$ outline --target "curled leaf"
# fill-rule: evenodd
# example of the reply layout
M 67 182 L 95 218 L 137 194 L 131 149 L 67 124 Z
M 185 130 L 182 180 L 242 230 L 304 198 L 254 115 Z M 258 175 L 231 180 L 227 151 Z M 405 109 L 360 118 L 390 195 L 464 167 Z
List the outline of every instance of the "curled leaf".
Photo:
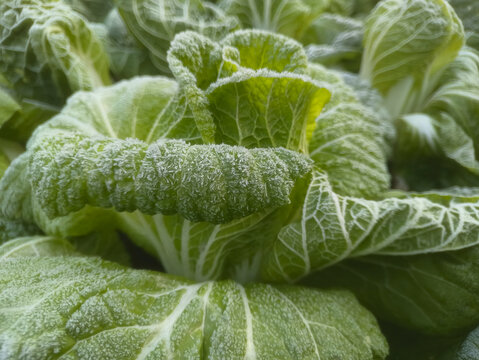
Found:
M 140 211 L 147 214 L 170 214 L 179 213 L 189 220 L 222 223 L 254 213 L 267 208 L 286 204 L 296 179 L 306 174 L 310 170 L 309 162 L 300 154 L 279 148 L 263 149 L 249 149 L 224 145 L 191 145 L 175 140 L 154 142 L 150 145 L 130 139 L 88 138 L 84 136 L 65 135 L 60 138 L 46 138 L 32 148 L 29 170 L 33 193 L 43 210 L 51 217 L 61 216 L 81 209 L 86 205 L 108 208 L 113 207 L 119 211 Z

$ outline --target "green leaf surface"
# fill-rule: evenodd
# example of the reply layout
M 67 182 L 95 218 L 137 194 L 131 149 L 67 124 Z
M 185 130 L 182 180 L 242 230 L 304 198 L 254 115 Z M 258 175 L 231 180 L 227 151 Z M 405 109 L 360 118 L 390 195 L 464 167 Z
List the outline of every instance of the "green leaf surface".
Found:
M 0 312 L 0 342 L 5 358 L 30 359 L 56 358 L 63 359 L 75 359 L 92 357 L 121 359 L 160 358 L 233 359 L 247 358 L 276 359 L 384 359 L 387 353 L 387 345 L 370 313 L 360 306 L 351 294 L 343 291 L 323 291 L 297 287 L 254 284 L 243 286 L 231 281 L 194 283 L 163 274 L 129 269 L 97 259 L 70 257 L 22 258 L 3 259 L 0 263 L 0 287 L 2 308 Z
M 300 44 L 283 36 L 260 31 L 246 30 L 231 34 L 218 44 L 201 35 L 189 32 L 178 35 L 173 42 L 168 57 L 171 69 L 186 97 L 204 141 L 240 145 L 250 148 L 272 146 L 305 151 L 315 125 L 314 121 L 329 98 L 329 91 L 320 83 L 316 82 L 307 76 L 307 58 Z
M 139 141 L 69 135 L 64 134 L 61 138 L 44 138 L 42 142 L 32 148 L 32 154 L 29 166 L 29 176 L 35 198 L 49 217 L 63 216 L 81 209 L 86 205 L 108 208 L 113 207 L 119 211 L 130 211 L 139 210 L 147 214 L 161 213 L 166 214 L 180 213 L 189 220 L 222 223 L 254 213 L 267 208 L 287 204 L 295 181 L 310 171 L 310 164 L 301 154 L 278 148 L 248 150 L 244 148 L 224 145 L 188 145 L 181 141 L 172 140 L 156 142 L 149 145 Z
M 289 195 L 296 180 L 309 171 L 309 161 L 300 154 L 279 148 L 253 149 L 223 145 L 190 145 L 170 138 L 185 138 L 194 143 L 200 141 L 182 95 L 173 81 L 165 78 L 145 77 L 119 83 L 112 87 L 99 89 L 91 93 L 81 92 L 72 97 L 62 113 L 39 128 L 30 140 L 28 154 L 15 162 L 0 185 L 6 195 L 1 199 L 2 214 L 12 219 L 24 218 L 37 223 L 46 234 L 64 237 L 84 236 L 98 229 L 118 228 L 127 233 L 134 242 L 161 260 L 168 271 L 197 279 L 224 277 L 224 264 L 236 248 L 244 248 L 254 240 L 246 235 L 248 230 L 257 229 L 259 243 L 275 237 L 288 213 L 275 217 L 274 226 L 268 222 L 260 224 L 273 209 L 269 209 L 289 202 Z M 139 204 L 144 213 L 123 213 L 117 222 L 110 208 L 114 205 L 120 210 L 134 211 Z M 229 222 L 223 227 L 208 223 L 191 223 L 192 219 L 205 219 Z M 159 205 L 167 215 L 178 210 L 188 217 L 156 215 L 152 218 L 146 215 L 158 213 Z M 231 223 L 232 218 L 242 216 L 265 210 L 248 218 Z M 159 232 L 156 226 L 164 221 L 171 225 Z M 121 153 L 125 163 L 121 164 L 111 162 Z M 177 149 L 160 158 L 153 153 Z M 211 174 L 209 181 L 196 174 Z M 207 197 L 216 204 L 213 208 L 205 201 Z M 33 181 L 35 190 L 32 203 L 31 185 Z M 65 173 L 72 173 L 72 178 L 65 177 Z M 49 217 L 69 213 L 67 216 Z M 23 162 L 28 158 L 28 166 Z
M 445 0 L 386 0 L 380 2 L 366 20 L 364 40 L 364 50 L 360 73 L 362 78 L 367 80 L 387 97 L 388 107 L 394 117 L 417 111 L 418 107 L 422 106 L 437 82 L 437 78 L 445 66 L 455 59 L 464 42 L 464 33 L 462 24 L 450 5 Z
M 363 304 L 374 311 L 379 318 L 417 332 L 430 335 L 457 336 L 476 326 L 479 321 L 479 288 L 476 280 L 479 273 L 479 247 L 475 246 L 469 249 L 432 254 L 400 257 L 382 256 L 372 256 L 346 261 L 304 279 L 305 284 L 320 286 L 343 286 L 353 291 Z
M 29 237 L 17 237 L 0 245 L 0 261 L 3 261 L 7 259 L 27 257 L 47 257 L 72 255 L 75 251 L 73 246 L 65 240 L 59 238 L 48 236 L 33 236 Z
M 228 33 L 237 29 L 239 24 L 235 17 L 227 16 L 220 8 L 209 2 L 197 0 L 162 0 L 158 1 L 148 0 L 114 0 L 129 30 L 140 43 L 147 48 L 157 69 L 163 74 L 169 74 L 167 59 L 167 52 L 175 35 L 183 31 L 191 30 L 216 40 L 223 38 Z
M 329 4 L 330 0 L 282 0 L 260 1 L 236 0 L 223 0 L 220 4 L 227 14 L 238 18 L 243 28 L 250 28 L 264 30 L 282 34 L 295 39 L 300 40 L 314 18 L 326 9 Z
M 26 142 L 35 128 L 58 112 L 71 94 L 79 90 L 87 90 L 110 84 L 109 61 L 100 39 L 96 35 L 93 29 L 84 18 L 59 1 L 55 0 L 42 1 L 38 0 L 9 0 L 0 3 L 0 13 L 2 17 L 0 24 L 0 72 L 5 79 L 5 84 L 20 107 L 2 129 L 2 137 L 22 142 Z
M 108 68 L 108 59 L 101 43 L 86 21 L 68 7 L 57 1 L 51 1 L 43 2 L 35 0 L 10 0 L 2 3 L 0 10 L 3 20 L 0 26 L 1 39 L 0 44 L 0 52 L 2 60 L 0 64 L 0 71 L 11 85 L 20 99 L 30 99 L 35 102 L 48 104 L 52 106 L 61 106 L 69 95 L 78 90 L 87 90 L 110 83 Z
M 386 166 L 386 146 L 385 141 L 387 128 L 384 123 L 384 119 L 380 118 L 370 109 L 360 103 L 353 90 L 342 81 L 337 75 L 318 65 L 310 65 L 311 77 L 327 83 L 332 93 L 331 101 L 325 106 L 324 112 L 316 119 L 316 127 L 309 145 L 309 154 L 317 166 L 327 172 L 334 190 L 341 194 L 362 197 L 374 197 L 389 188 L 389 175 Z
M 304 204 L 301 222 L 293 223 L 282 229 L 265 263 L 263 272 L 265 279 L 294 281 L 310 273 L 348 258 L 372 254 L 395 255 L 411 255 L 456 250 L 470 247 L 478 244 L 479 218 L 478 196 L 469 202 L 453 201 L 446 205 L 428 199 L 427 195 L 417 196 L 412 195 L 406 198 L 389 198 L 377 201 L 339 195 L 333 191 L 326 175 L 315 170 Z
M 216 222 L 225 222 L 273 206 L 282 205 L 289 202 L 288 197 L 295 180 L 309 171 L 309 163 L 302 155 L 282 149 L 247 149 L 222 145 L 189 145 L 181 141 L 157 141 L 147 145 L 156 138 L 159 131 L 168 133 L 183 120 L 166 113 L 176 90 L 172 80 L 147 78 L 134 80 L 130 83 L 120 83 L 111 89 L 105 88 L 92 93 L 80 93 L 71 99 L 68 105 L 60 115 L 46 124 L 33 135 L 29 145 L 29 166 L 25 175 L 33 186 L 36 200 L 49 217 L 62 216 L 90 205 L 131 211 L 139 209 L 148 214 L 180 212 L 195 220 L 207 219 Z M 168 126 L 157 117 L 169 117 L 175 122 L 167 129 L 154 125 Z M 152 108 L 138 106 L 149 98 L 156 98 Z M 12 195 L 13 200 L 4 199 L 17 209 L 22 202 Z M 117 154 L 121 153 L 125 163 L 116 163 Z M 9 180 L 15 178 L 14 173 L 6 178 L 5 189 Z M 125 93 L 121 91 L 129 85 L 130 92 Z M 148 142 L 129 138 L 135 136 Z M 72 178 L 65 177 L 65 173 L 71 173 Z M 121 92 L 124 98 L 114 97 Z M 8 213 L 18 214 L 18 209 Z M 198 179 L 197 174 L 206 175 Z
M 2 195 L 0 198 L 0 217 L 12 220 L 23 220 L 34 223 L 31 193 L 31 188 L 27 176 L 28 154 L 23 154 L 10 164 L 10 165 L 4 175 L 0 180 L 0 194 Z

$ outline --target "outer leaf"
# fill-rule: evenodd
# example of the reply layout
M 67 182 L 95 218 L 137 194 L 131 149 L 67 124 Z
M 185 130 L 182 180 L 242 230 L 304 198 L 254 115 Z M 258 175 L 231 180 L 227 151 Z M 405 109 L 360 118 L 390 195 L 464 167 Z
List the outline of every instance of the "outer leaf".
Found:
M 387 0 L 380 2 L 366 21 L 364 41 L 364 50 L 361 68 L 361 77 L 368 80 L 388 98 L 388 107 L 395 118 L 399 115 L 417 111 L 418 107 L 422 106 L 437 83 L 437 78 L 443 68 L 455 58 L 464 41 L 464 34 L 462 24 L 450 5 L 444 0 Z
M 129 256 L 119 238 L 112 233 L 104 232 L 100 233 L 95 233 L 88 236 L 74 238 L 69 241 L 53 236 L 44 236 L 40 235 L 25 237 L 15 237 L 8 241 L 0 245 L 0 261 L 11 258 L 24 257 L 76 256 L 84 255 L 99 256 L 105 259 L 125 265 L 129 264 Z
M 40 233 L 40 229 L 30 221 L 26 221 L 22 218 L 6 216 L 1 210 L 0 212 L 0 244 L 13 238 Z M 0 139 L 0 179 L 2 179 L 4 173 L 9 166 L 12 158 L 16 156 L 17 147 L 18 145 L 7 142 Z M 14 193 L 18 190 L 9 185 L 6 190 L 4 187 L 0 186 L 0 203 L 7 204 L 13 199 L 6 192 L 7 189 L 12 189 L 11 193 Z M 13 210 L 18 209 L 18 204 L 15 205 L 13 204 L 8 206 Z M 3 180 L 2 183 L 10 183 L 10 181 L 5 182 Z
M 192 222 L 178 215 L 172 216 L 157 215 L 151 216 L 146 216 L 138 212 L 132 214 L 126 213 L 120 214 L 119 227 L 140 246 L 157 258 L 169 273 L 176 274 L 199 281 L 230 277 L 245 281 L 254 280 L 258 277 L 259 263 L 249 263 L 250 258 L 260 259 L 262 251 L 266 243 L 275 238 L 283 225 L 289 214 L 288 208 L 282 207 L 275 211 L 266 211 L 235 220 L 225 224 L 216 225 L 208 222 Z
M 216 40 L 220 39 L 230 32 L 239 27 L 236 18 L 227 16 L 217 7 L 211 3 L 198 0 L 162 0 L 158 1 L 148 0 L 114 0 L 128 28 L 135 38 L 149 50 L 155 65 L 162 74 L 170 74 L 166 60 L 166 53 L 175 35 L 183 31 L 192 30 Z
M 0 198 L 0 215 L 7 224 L 20 224 L 29 223 L 38 225 L 22 225 L 23 227 L 27 226 L 28 232 L 14 233 L 7 238 L 11 238 L 24 235 L 37 234 L 41 231 L 37 226 L 44 232 L 49 235 L 64 237 L 86 235 L 99 228 L 105 230 L 106 225 L 110 227 L 113 220 L 113 215 L 106 210 L 87 207 L 78 212 L 72 214 L 68 216 L 50 220 L 40 208 L 35 199 L 32 199 L 31 192 L 30 180 L 28 176 L 28 164 L 29 154 L 23 154 L 12 163 L 5 175 L 0 182 L 0 193 L 3 195 Z
M 452 201 L 448 206 L 427 199 L 426 195 L 402 199 L 391 198 L 380 201 L 365 200 L 360 198 L 341 196 L 333 192 L 326 175 L 319 172 L 315 172 L 305 200 L 301 222 L 293 223 L 282 229 L 264 265 L 265 279 L 293 281 L 310 273 L 349 257 L 356 257 L 370 254 L 409 255 L 462 249 L 478 244 L 479 218 L 478 196 L 471 202 Z
M 6 259 L 0 262 L 0 285 L 2 309 L 0 313 L 0 347 L 5 358 L 29 359 L 55 357 L 70 359 L 91 357 L 120 359 L 159 358 L 236 359 L 242 358 L 283 359 L 384 359 L 387 353 L 387 346 L 372 316 L 348 293 L 341 291 L 322 291 L 296 287 L 253 284 L 245 286 L 229 281 L 194 284 L 178 278 L 151 272 L 126 269 L 120 266 L 95 259 L 50 257 Z
M 0 129 L 4 123 L 10 119 L 14 113 L 20 110 L 20 107 L 17 103 L 7 91 L 0 86 Z
M 27 176 L 28 154 L 23 154 L 14 161 L 10 165 L 4 175 L 0 180 L 0 194 L 2 194 L 0 201 L 0 216 L 9 219 L 23 219 L 29 222 L 33 222 L 33 214 L 31 194 L 31 188 Z
M 455 61 L 448 66 L 440 80 L 440 86 L 429 102 L 426 111 L 434 115 L 438 112 L 442 113 L 437 117 L 439 124 L 435 124 L 439 139 L 439 145 L 446 155 L 463 166 L 479 174 L 479 163 L 475 154 L 479 153 L 479 131 L 477 127 L 479 120 L 479 53 L 465 47 Z
M 22 175 L 32 181 L 39 203 L 47 212 L 48 216 L 61 216 L 79 210 L 86 204 L 132 211 L 138 208 L 147 213 L 154 214 L 160 211 L 170 213 L 179 211 L 196 220 L 204 219 L 223 221 L 248 214 L 271 206 L 285 204 L 294 182 L 288 177 L 299 178 L 308 171 L 309 164 L 301 155 L 280 149 L 251 150 L 223 145 L 209 147 L 203 145 L 191 146 L 179 141 L 156 142 L 150 145 L 138 140 L 119 140 L 133 135 L 150 143 L 161 134 L 173 137 L 176 129 L 182 135 L 182 121 L 189 121 L 177 117 L 176 86 L 171 80 L 146 78 L 134 80 L 130 83 L 121 83 L 110 89 L 101 89 L 94 93 L 81 93 L 74 97 L 61 114 L 37 131 L 30 141 L 30 167 L 26 174 L 37 174 L 34 181 L 29 175 Z M 20 203 L 19 196 L 29 197 L 20 193 L 11 200 L 5 199 L 14 210 L 4 210 L 12 216 L 18 216 Z M 155 99 L 150 107 L 139 106 L 151 99 Z M 200 183 L 196 174 L 209 174 Z M 5 179 L 6 185 L 16 177 L 12 174 Z M 64 178 L 66 169 L 73 175 L 70 179 Z M 208 200 L 217 207 L 207 206 Z M 127 162 L 115 164 L 116 159 Z M 225 193 L 230 195 L 225 197 L 217 195 Z M 123 92 L 127 86 L 130 92 Z M 80 113 L 82 121 L 77 120 Z M 194 184 L 204 184 L 199 187 Z
M 334 190 L 341 194 L 365 197 L 374 197 L 389 188 L 389 176 L 386 166 L 386 149 L 384 140 L 386 128 L 383 123 L 384 119 L 380 119 L 368 108 L 360 104 L 352 89 L 345 84 L 338 76 L 319 66 L 315 65 L 310 68 L 312 77 L 328 83 L 332 91 L 331 101 L 326 105 L 325 110 L 316 120 L 316 125 L 309 147 L 310 157 L 314 160 L 315 164 L 327 172 Z
M 477 277 L 479 273 L 479 247 L 475 246 L 469 249 L 424 255 L 400 257 L 372 256 L 346 261 L 305 279 L 305 283 L 325 286 L 344 286 L 352 290 L 364 304 L 374 311 L 377 316 L 385 320 L 422 333 L 438 335 L 457 336 L 479 323 L 479 287 L 477 283 Z
M 29 166 L 29 174 L 34 195 L 47 215 L 51 217 L 62 216 L 81 209 L 86 205 L 108 208 L 113 207 L 119 211 L 130 211 L 139 210 L 147 214 L 163 213 L 168 214 L 178 213 L 193 221 L 209 221 L 215 223 L 222 223 L 251 214 L 270 207 L 283 205 L 289 202 L 289 195 L 296 179 L 310 171 L 309 162 L 299 154 L 281 148 L 248 150 L 244 148 L 224 145 L 188 145 L 180 141 L 161 141 L 148 145 L 140 141 L 126 140 L 115 140 L 99 137 L 89 137 L 65 134 L 61 137 L 46 137 L 31 147 L 32 154 Z
M 169 61 L 171 69 L 185 93 L 204 141 L 209 142 L 214 141 L 240 145 L 248 147 L 279 146 L 294 150 L 306 151 L 307 143 L 314 128 L 314 121 L 329 98 L 329 93 L 322 85 L 303 75 L 307 73 L 307 58 L 300 44 L 282 36 L 258 31 L 238 31 L 226 37 L 220 45 L 216 44 L 204 37 L 190 32 L 181 34 L 176 37 L 169 52 Z
M 0 245 L 0 261 L 13 258 L 22 257 L 35 257 L 58 256 L 72 255 L 75 251 L 72 245 L 68 242 L 59 238 L 47 236 L 33 236 L 31 237 L 26 237 L 16 238 Z
M 75 133 L 80 133 L 91 136 L 103 135 L 108 137 L 121 139 L 134 138 L 150 143 L 163 138 L 178 138 L 195 143 L 200 141 L 200 136 L 195 126 L 191 114 L 186 107 L 184 98 L 177 94 L 178 90 L 177 84 L 172 80 L 162 77 L 149 77 L 145 76 L 117 83 L 113 86 L 98 89 L 94 92 L 81 92 L 70 98 L 67 105 L 59 115 L 50 121 L 32 136 L 31 143 L 35 142 L 35 138 L 54 134 Z
M 29 157 L 33 167 L 42 169 L 37 179 L 44 176 L 45 184 L 36 184 L 39 193 L 54 195 L 70 210 L 82 207 L 90 198 L 96 205 L 100 199 L 108 208 L 112 201 L 118 202 L 120 198 L 107 196 L 121 190 L 113 185 L 120 178 L 109 178 L 95 156 L 101 154 L 101 158 L 108 162 L 117 157 L 108 155 L 108 151 L 121 151 L 120 147 L 125 146 L 137 149 L 120 156 L 130 165 L 108 168 L 126 180 L 122 184 L 130 189 L 120 195 L 124 201 L 126 196 L 134 196 L 135 186 L 132 179 L 142 184 L 144 205 L 148 202 L 154 207 L 163 202 L 150 196 L 154 191 L 163 196 L 168 195 L 172 201 L 168 207 L 177 203 L 176 188 L 169 195 L 157 187 L 160 173 L 141 179 L 137 176 L 139 171 L 144 175 L 147 168 L 133 167 L 135 159 L 141 163 L 145 161 L 143 156 L 149 147 L 159 149 L 173 146 L 183 150 L 196 149 L 205 149 L 204 153 L 194 152 L 188 155 L 188 171 L 198 170 L 184 179 L 183 185 L 199 180 L 198 173 L 204 173 L 197 168 L 202 164 L 219 176 L 214 188 L 202 187 L 205 192 L 215 198 L 216 203 L 232 198 L 230 189 L 219 189 L 221 193 L 228 192 L 228 198 L 218 198 L 218 184 L 232 184 L 239 190 L 238 185 L 245 189 L 233 201 L 252 201 L 248 206 L 257 206 L 264 199 L 272 200 L 280 192 L 292 187 L 294 182 L 286 179 L 290 171 L 304 173 L 309 164 L 300 154 L 279 149 L 251 150 L 223 145 L 208 147 L 204 145 L 193 147 L 184 143 L 158 140 L 164 138 L 184 138 L 197 143 L 199 135 L 175 83 L 168 79 L 144 77 L 121 83 L 109 88 L 99 89 L 93 93 L 79 93 L 73 96 L 61 114 L 44 125 L 33 136 L 30 143 L 30 152 L 11 168 L 0 187 L 5 190 L 6 197 L 0 199 L 2 212 L 11 219 L 24 218 L 37 222 L 47 234 L 65 237 L 88 235 L 91 231 L 118 226 L 129 235 L 131 239 L 148 251 L 161 259 L 168 271 L 199 279 L 211 276 L 224 276 L 223 263 L 231 263 L 226 258 L 240 247 L 244 247 L 253 241 L 245 235 L 248 230 L 257 229 L 259 239 L 275 235 L 282 225 L 283 216 L 278 216 L 273 227 L 270 222 L 264 223 L 265 230 L 259 231 L 258 226 L 272 209 L 221 228 L 209 223 L 193 224 L 180 216 L 170 218 L 158 215 L 153 218 L 138 212 L 131 214 L 123 213 L 117 222 L 113 219 L 114 212 L 93 207 L 88 207 L 64 217 L 49 219 L 35 201 L 31 204 L 30 171 L 23 161 Z M 68 180 L 60 182 L 65 192 L 59 190 L 51 175 L 40 163 L 53 165 L 57 179 L 61 179 L 67 169 L 75 174 L 71 179 L 79 180 L 76 196 Z M 187 206 L 196 203 L 211 215 L 226 208 L 215 207 L 212 213 L 195 193 L 193 202 L 185 200 L 183 212 L 188 211 Z M 97 168 L 100 182 L 95 185 L 88 169 L 74 164 L 91 164 Z M 235 168 L 239 171 L 233 177 L 224 179 L 220 169 L 229 162 L 234 165 L 224 174 L 229 176 Z M 82 141 L 84 148 L 79 152 L 74 149 L 79 144 L 67 141 L 73 137 Z M 68 161 L 69 165 L 57 167 L 51 160 L 54 153 L 57 160 Z M 160 232 L 156 232 L 156 224 L 164 222 L 173 225 Z M 84 192 L 87 187 L 103 194 L 99 197 L 91 196 Z M 181 254 L 172 247 L 173 243 L 185 244 Z M 212 161 L 196 163 L 194 158 L 207 156 Z M 235 205 L 223 215 L 237 213 L 241 209 Z M 270 159 L 268 154 L 290 154 L 281 159 L 275 155 Z M 282 191 L 275 179 L 285 179 Z M 280 167 L 274 175 L 266 175 L 275 171 L 271 161 Z M 230 149 L 225 153 L 219 155 L 215 149 Z M 289 163 L 289 158 L 301 160 L 298 164 Z M 133 136 L 142 140 L 120 140 L 115 138 L 126 139 Z M 231 153 L 239 154 L 237 158 L 226 158 Z M 78 176 L 79 170 L 86 176 L 82 181 Z M 180 175 L 175 167 L 176 180 L 181 181 Z M 132 206 L 131 199 L 120 206 Z M 242 181 L 238 181 L 240 174 L 246 175 Z M 246 161 L 259 158 L 259 163 Z M 188 187 L 197 192 L 201 187 Z M 156 165 L 149 170 L 160 169 L 152 158 Z M 42 154 L 47 156 L 42 160 L 38 157 Z M 102 182 L 106 187 L 96 188 Z M 145 209 L 151 214 L 153 208 Z M 54 200 L 47 197 L 43 201 Z M 222 166 L 219 161 L 225 159 Z M 90 143 L 96 144 L 92 149 Z M 182 192 L 186 194 L 184 185 Z

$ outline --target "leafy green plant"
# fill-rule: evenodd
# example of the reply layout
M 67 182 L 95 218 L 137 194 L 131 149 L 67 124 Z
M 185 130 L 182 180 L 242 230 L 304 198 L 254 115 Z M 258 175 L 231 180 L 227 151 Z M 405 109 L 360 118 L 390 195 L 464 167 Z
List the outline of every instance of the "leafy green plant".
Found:
M 479 315 L 479 131 L 479 59 L 474 1 L 418 0 L 274 0 L 261 2 L 236 0 L 205 1 L 195 0 L 4 0 L 0 5 L 0 359 L 395 359 L 477 359 Z

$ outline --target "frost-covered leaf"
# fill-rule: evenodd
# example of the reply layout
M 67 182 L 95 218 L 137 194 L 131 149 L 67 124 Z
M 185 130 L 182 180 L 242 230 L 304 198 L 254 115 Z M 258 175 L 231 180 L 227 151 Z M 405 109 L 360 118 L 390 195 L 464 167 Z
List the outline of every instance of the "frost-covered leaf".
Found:
M 248 263 L 250 252 L 259 255 L 264 245 L 276 237 L 288 215 L 288 208 L 282 207 L 275 211 L 265 211 L 232 221 L 225 224 L 214 224 L 207 222 L 192 222 L 179 215 L 170 216 L 160 215 L 148 216 L 138 212 L 130 213 L 120 213 L 119 218 L 119 228 L 135 241 L 135 243 L 160 260 L 164 268 L 171 274 L 176 274 L 199 281 L 229 277 L 253 280 L 258 277 L 258 264 Z
M 363 304 L 374 311 L 375 315 L 384 320 L 418 332 L 433 335 L 456 336 L 479 324 L 479 287 L 476 280 L 479 275 L 479 247 L 475 246 L 469 249 L 432 254 L 400 257 L 382 256 L 371 256 L 346 261 L 304 279 L 305 284 L 320 286 L 343 286 L 353 291 Z
M 147 358 L 248 359 L 352 359 L 363 360 L 384 359 L 387 354 L 387 345 L 370 313 L 359 305 L 351 294 L 339 290 L 325 291 L 299 287 L 252 284 L 243 286 L 231 281 L 195 283 L 158 273 L 128 269 L 115 264 L 93 259 L 72 257 L 22 258 L 4 259 L 0 263 L 0 298 L 2 305 L 0 312 L 0 347 L 4 358 L 41 359 L 53 357 L 72 359 L 93 357 L 100 358 L 129 359 Z
M 333 191 L 326 174 L 315 171 L 305 200 L 301 221 L 290 224 L 282 229 L 263 266 L 265 279 L 292 281 L 349 257 L 355 257 L 373 254 L 394 255 L 411 255 L 456 250 L 470 247 L 479 243 L 479 193 L 473 199 L 469 196 L 464 203 L 460 197 L 452 197 L 448 204 L 439 203 L 433 194 L 429 200 L 427 194 L 416 196 L 412 194 L 404 198 L 393 197 L 378 201 L 339 195 Z
M 118 82 L 113 86 L 100 88 L 92 92 L 80 92 L 71 97 L 62 112 L 46 124 L 34 134 L 31 139 L 32 144 L 39 137 L 56 134 L 73 133 L 79 133 L 91 136 L 103 136 L 122 139 L 135 138 L 150 143 L 162 138 L 180 138 L 186 141 L 194 143 L 200 141 L 200 137 L 191 114 L 186 107 L 184 97 L 178 94 L 178 86 L 173 80 L 163 77 L 151 77 L 146 76 L 135 78 L 129 81 Z
M 464 34 L 462 24 L 450 5 L 444 0 L 386 0 L 380 2 L 366 20 L 364 40 L 364 50 L 361 68 L 361 77 L 369 81 L 386 96 L 388 107 L 394 118 L 400 115 L 418 111 L 418 107 L 422 106 L 435 86 L 439 75 L 445 66 L 455 59 L 464 42 Z
M 260 31 L 247 30 L 234 32 L 218 44 L 201 35 L 189 32 L 178 35 L 175 39 L 169 52 L 168 59 L 172 71 L 179 83 L 195 116 L 195 120 L 205 142 L 215 141 L 235 145 L 241 145 L 249 148 L 271 146 L 306 151 L 308 141 L 314 128 L 314 121 L 329 98 L 329 92 L 319 83 L 307 76 L 307 58 L 300 44 L 283 36 Z
M 23 175 L 13 167 L 3 186 L 7 192 L 14 191 L 18 195 L 7 196 L 3 201 L 17 210 L 6 210 L 11 215 L 18 216 L 22 197 L 28 200 L 28 196 L 21 193 L 19 187 L 9 190 L 7 185 L 18 176 L 26 177 L 34 188 L 34 195 L 49 217 L 65 215 L 89 205 L 132 211 L 138 209 L 148 214 L 181 212 L 192 220 L 208 219 L 217 222 L 223 222 L 247 215 L 269 207 L 285 204 L 296 179 L 304 175 L 309 169 L 309 163 L 302 155 L 283 149 L 248 149 L 223 145 L 188 145 L 182 141 L 162 140 L 160 134 L 172 136 L 175 127 L 181 129 L 181 122 L 189 120 L 168 112 L 175 103 L 176 86 L 173 81 L 162 78 L 140 78 L 90 93 L 80 93 L 73 97 L 61 114 L 40 128 L 33 136 L 29 144 L 29 167 Z M 135 137 L 146 141 L 131 139 Z M 151 106 L 140 106 L 147 103 Z
M 59 238 L 48 236 L 32 236 L 30 237 L 21 237 L 15 238 L 0 245 L 0 261 L 13 258 L 22 257 L 36 257 L 59 256 L 72 255 L 75 251 L 73 246 L 65 240 Z
M 464 341 L 459 347 L 454 357 L 451 358 L 451 360 L 474 360 L 479 358 L 479 326 L 468 335 Z M 448 359 L 443 359 L 446 360 Z
M 49 217 L 63 216 L 82 209 L 86 205 L 108 208 L 113 207 L 119 211 L 130 211 L 139 210 L 146 214 L 170 214 L 179 213 L 191 221 L 208 221 L 214 223 L 224 223 L 268 208 L 287 204 L 296 179 L 305 175 L 310 169 L 310 163 L 301 154 L 280 148 L 252 149 L 222 145 L 189 145 L 176 140 L 154 142 L 150 145 L 137 140 L 123 140 L 97 136 L 90 137 L 64 134 L 60 137 L 45 137 L 32 144 L 29 168 L 29 176 L 35 198 Z
M 16 93 L 22 98 L 26 98 L 56 106 L 61 106 L 69 95 L 75 91 L 95 88 L 109 83 L 108 60 L 101 43 L 84 19 L 73 12 L 67 7 L 56 1 L 43 2 L 35 0 L 8 0 L 1 5 L 2 22 L 0 28 L 1 37 L 0 48 L 1 54 L 0 71 L 14 88 Z
M 119 83 L 112 87 L 99 89 L 94 92 L 75 94 L 60 114 L 38 129 L 31 139 L 28 153 L 14 164 L 0 185 L 0 190 L 5 189 L 5 196 L 0 200 L 2 213 L 13 219 L 24 218 L 37 223 L 46 234 L 64 237 L 83 236 L 100 229 L 120 227 L 133 241 L 162 260 L 169 271 L 200 279 L 224 276 L 223 263 L 239 244 L 243 247 L 252 241 L 246 234 L 258 225 L 272 209 L 265 209 L 287 203 L 295 181 L 309 170 L 309 162 L 301 154 L 278 148 L 254 149 L 223 145 L 190 145 L 181 141 L 165 140 L 174 137 L 189 139 L 193 143 L 199 141 L 195 126 L 175 83 L 169 79 L 143 77 Z M 160 233 L 155 232 L 155 224 L 167 218 L 158 214 L 152 219 L 144 214 L 156 214 L 160 210 L 170 214 L 177 211 L 186 215 L 189 221 L 179 216 L 166 221 L 175 225 Z M 222 227 L 207 223 L 190 223 L 192 219 L 208 219 L 217 222 L 244 216 L 262 210 L 267 211 Z M 114 217 L 115 213 L 108 209 L 114 205 L 120 210 L 135 210 L 137 205 L 144 213 L 123 214 L 117 223 Z M 259 240 L 272 232 L 273 239 L 281 226 L 280 215 L 274 227 L 267 223 L 268 229 L 259 233 Z M 181 256 L 170 246 L 177 241 L 191 245 L 191 249 L 185 247 Z M 176 149 L 167 156 L 157 158 L 163 150 Z M 32 204 L 30 182 L 34 182 L 35 194 Z M 71 214 L 50 219 L 44 211 L 50 215 Z M 26 167 L 23 161 L 27 158 L 30 165 Z M 199 248 L 202 255 L 194 256 Z M 120 165 L 115 159 L 126 161 Z M 200 265 L 187 264 L 190 260 Z M 105 207 L 101 209 L 87 204 Z
M 18 192 L 15 181 L 10 181 L 14 178 L 10 175 L 6 182 L 2 178 L 5 172 L 13 159 L 17 154 L 17 144 L 11 143 L 0 139 L 0 179 L 2 179 L 3 186 L 0 185 L 0 244 L 16 237 L 39 234 L 41 231 L 33 222 L 30 216 L 29 221 L 19 216 L 10 216 L 4 212 L 2 208 L 4 205 L 13 211 L 18 210 L 23 206 L 15 202 L 21 198 L 16 196 L 10 196 L 5 192 L 9 189 L 12 189 L 10 193 L 16 193 Z M 30 214 L 30 208 L 26 211 Z M 20 185 L 20 192 L 22 191 Z
M 190 30 L 200 33 L 215 40 L 219 40 L 228 33 L 238 28 L 239 24 L 235 17 L 228 16 L 219 8 L 213 4 L 206 1 L 193 0 L 114 0 L 129 30 L 141 44 L 148 49 L 157 68 L 162 74 L 170 74 L 166 58 L 167 52 L 175 35 L 183 31 Z
M 317 166 L 327 172 L 334 190 L 341 194 L 346 195 L 365 197 L 373 197 L 389 188 L 389 176 L 386 166 L 386 148 L 385 144 L 386 130 L 384 119 L 380 118 L 371 110 L 361 104 L 352 89 L 343 82 L 337 75 L 318 65 L 310 65 L 310 72 L 312 77 L 328 84 L 332 94 L 331 100 L 325 107 L 324 111 L 316 120 L 316 127 L 309 145 L 309 154 Z
M 100 257 L 106 260 L 113 261 L 123 265 L 129 265 L 129 255 L 117 235 L 113 232 L 102 231 L 85 236 L 72 238 L 67 241 L 61 237 L 40 235 L 19 237 L 11 237 L 11 240 L 2 243 L 0 240 L 0 261 L 10 258 L 25 257 L 77 256 L 82 256 L 86 255 Z
M 4 175 L 0 180 L 0 217 L 13 220 L 24 220 L 33 223 L 33 214 L 31 194 L 31 188 L 27 176 L 28 154 L 23 154 L 10 164 Z

